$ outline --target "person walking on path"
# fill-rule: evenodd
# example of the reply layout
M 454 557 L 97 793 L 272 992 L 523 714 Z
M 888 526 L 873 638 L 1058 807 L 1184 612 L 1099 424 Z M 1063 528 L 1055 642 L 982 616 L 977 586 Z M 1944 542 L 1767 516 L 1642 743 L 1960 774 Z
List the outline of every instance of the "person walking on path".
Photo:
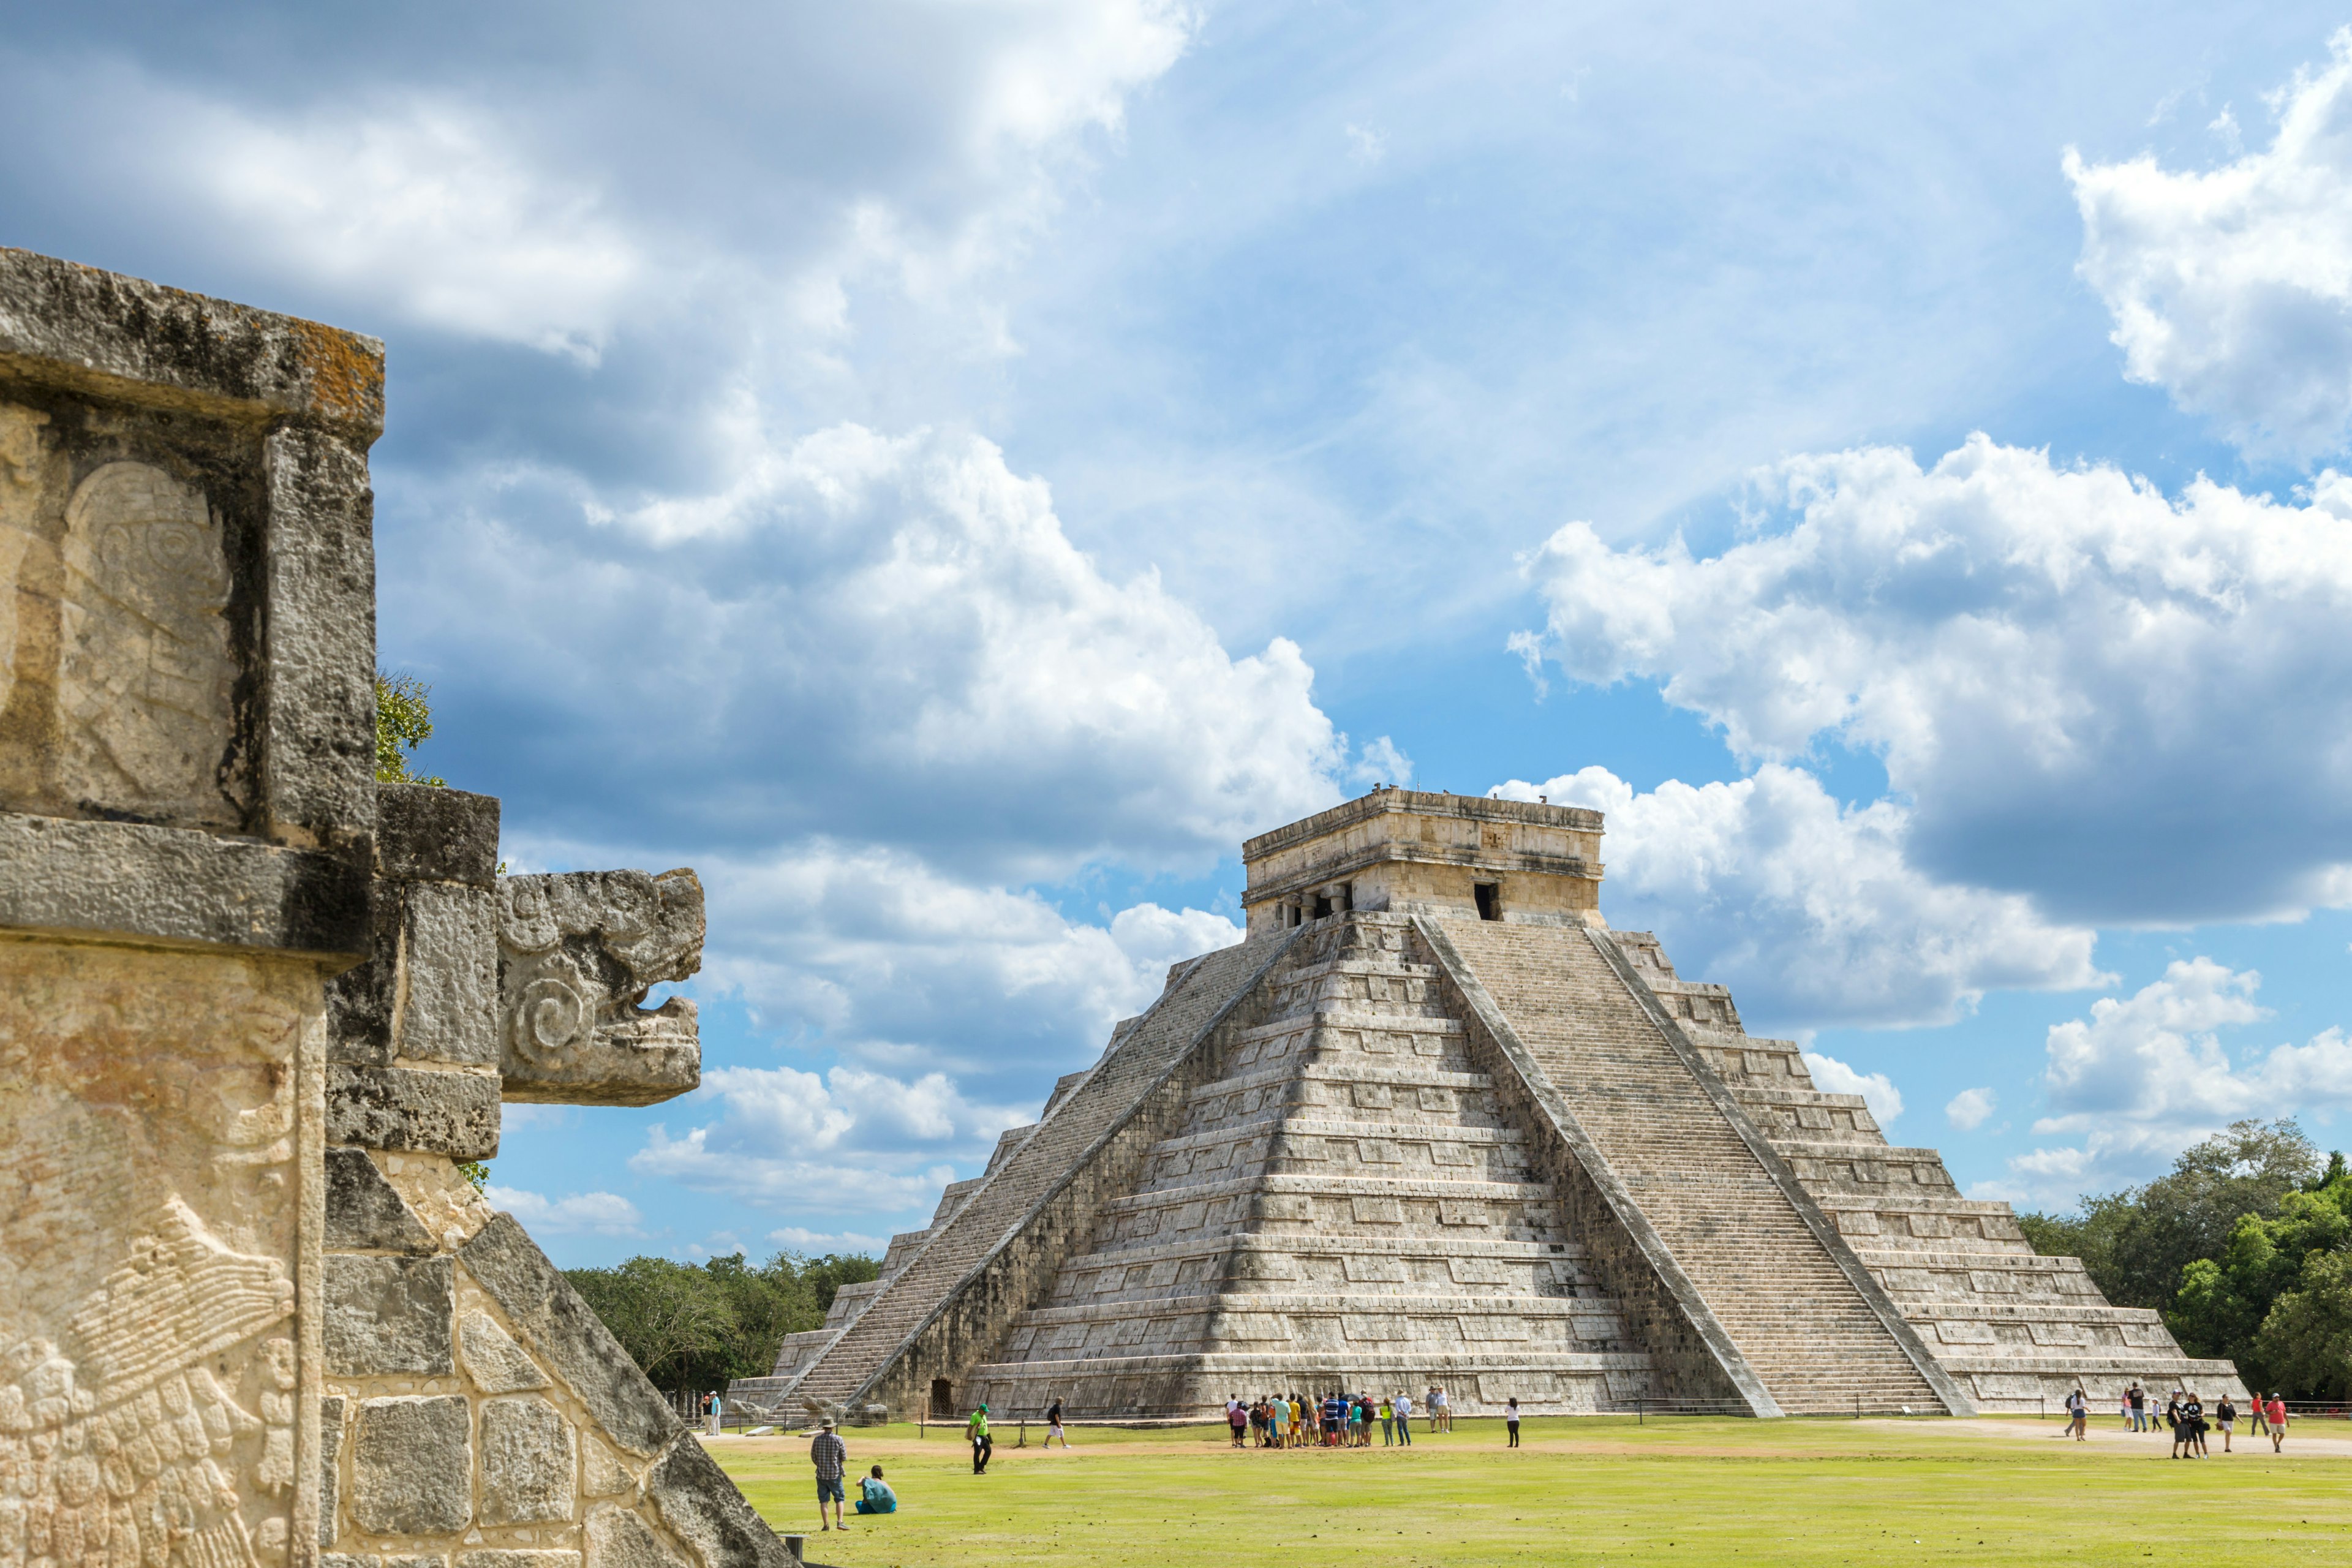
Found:
M 1394 1400 L 1395 1420 L 1399 1446 L 1412 1446 L 1410 1422 L 1413 1408 L 1410 1394 L 1399 1394 Z
M 1520 1413 L 1517 1400 L 1513 1396 L 1507 1400 L 1506 1415 L 1507 1436 L 1507 1447 L 1516 1448 L 1520 1447 Z
M 2267 1430 L 2266 1413 L 2266 1396 L 2257 1389 L 2250 1391 L 2248 1411 L 2250 1421 L 2250 1435 L 2257 1436 L 2265 1435 Z
M 2238 1411 L 2226 1389 L 2220 1397 L 2214 1414 L 2215 1424 L 2223 1437 L 2225 1455 L 2231 1452 L 2231 1433 Z
M 824 1418 L 809 1451 L 814 1469 L 822 1530 L 847 1529 L 842 1511 L 847 1451 L 831 1418 Z M 828 1499 L 833 1506 L 833 1522 L 825 1522 L 825 1510 Z
M 984 1474 L 990 1458 L 992 1455 L 992 1440 L 989 1432 L 989 1406 L 982 1402 L 973 1411 L 967 1423 L 967 1436 L 972 1450 L 973 1475 Z
M 2079 1385 L 2066 1396 L 2065 1407 L 2069 1415 L 2068 1428 L 2077 1442 L 2086 1441 L 2088 1413 L 2086 1396 Z
M 2283 1450 L 2283 1442 L 2288 1425 L 2288 1413 L 2282 1396 L 2274 1391 L 2269 1400 L 2265 1414 L 2275 1453 Z
M 1046 1414 L 1048 1430 L 1044 1447 L 1050 1448 L 1052 1442 L 1057 1437 L 1063 1442 L 1066 1451 L 1071 1447 L 1065 1429 L 1063 1415 L 1064 1409 L 1063 1403 L 1057 1398 L 1051 1405 Z

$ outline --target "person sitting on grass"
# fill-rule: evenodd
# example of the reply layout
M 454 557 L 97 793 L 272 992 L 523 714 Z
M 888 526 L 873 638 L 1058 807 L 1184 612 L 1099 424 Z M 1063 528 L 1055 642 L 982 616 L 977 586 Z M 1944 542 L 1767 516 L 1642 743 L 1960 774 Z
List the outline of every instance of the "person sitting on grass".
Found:
M 895 1513 L 898 1504 L 895 1493 L 884 1479 L 882 1467 L 877 1464 L 872 1467 L 868 1476 L 860 1479 L 861 1495 L 855 1504 L 855 1510 L 860 1514 L 881 1514 Z

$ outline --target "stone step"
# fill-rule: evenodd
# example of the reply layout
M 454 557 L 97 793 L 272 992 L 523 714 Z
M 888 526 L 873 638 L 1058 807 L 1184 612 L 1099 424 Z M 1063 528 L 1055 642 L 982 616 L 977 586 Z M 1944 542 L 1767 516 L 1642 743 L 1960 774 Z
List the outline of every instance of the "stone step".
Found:
M 1892 1331 L 1749 1150 L 1739 1132 L 1583 931 L 1449 920 L 1443 930 L 1636 1200 L 1710 1309 L 1784 1408 L 1811 1409 L 1825 1389 L 1939 1410 L 1943 1404 Z

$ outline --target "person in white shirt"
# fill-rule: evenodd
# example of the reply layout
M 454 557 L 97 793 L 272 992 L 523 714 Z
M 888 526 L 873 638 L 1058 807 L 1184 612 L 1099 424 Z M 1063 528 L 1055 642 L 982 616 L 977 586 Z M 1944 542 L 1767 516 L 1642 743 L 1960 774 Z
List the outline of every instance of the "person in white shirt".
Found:
M 1397 1436 L 1400 1446 L 1411 1446 L 1410 1419 L 1413 1410 L 1413 1405 L 1409 1394 L 1400 1394 L 1395 1398 L 1393 1404 Z

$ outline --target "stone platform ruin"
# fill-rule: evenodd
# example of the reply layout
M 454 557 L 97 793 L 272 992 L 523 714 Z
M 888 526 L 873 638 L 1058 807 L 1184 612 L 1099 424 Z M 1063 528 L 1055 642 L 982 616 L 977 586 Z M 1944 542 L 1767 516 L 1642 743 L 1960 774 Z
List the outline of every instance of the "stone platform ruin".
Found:
M 699 1061 L 691 1005 L 640 1006 L 650 985 L 693 973 L 702 942 L 701 891 L 689 872 L 499 879 L 497 800 L 374 780 L 374 580 L 367 453 L 383 423 L 383 347 L 373 340 L 15 250 L 0 250 L 0 1568 L 782 1568 L 791 1558 L 511 1215 L 492 1214 L 455 1164 L 497 1152 L 502 1100 L 644 1104 L 694 1087 Z
M 1118 1026 L 1096 1066 L 1060 1081 L 1037 1124 L 1006 1131 L 982 1175 L 949 1186 L 929 1229 L 892 1239 L 879 1281 L 842 1290 L 824 1329 L 788 1339 L 772 1376 L 736 1384 L 738 1406 L 900 1418 L 988 1405 L 1002 1416 L 1060 1402 L 1076 1418 L 1197 1418 L 1263 1392 L 1448 1390 L 1456 1411 L 1573 1414 L 1664 1406 L 1768 1415 L 2055 1410 L 2077 1383 L 2103 1400 L 2130 1382 L 2244 1394 L 2230 1363 L 2185 1357 L 2154 1311 L 2108 1306 L 2076 1259 L 2035 1256 L 2006 1204 L 1963 1198 L 1933 1149 L 1889 1146 L 1860 1098 L 1817 1090 L 1794 1043 L 1748 1037 L 1725 987 L 1681 979 L 1653 936 L 1609 930 L 1600 915 L 1601 815 L 1591 810 L 1385 789 L 1248 842 L 1245 941 L 1175 966 L 1153 1007 Z

